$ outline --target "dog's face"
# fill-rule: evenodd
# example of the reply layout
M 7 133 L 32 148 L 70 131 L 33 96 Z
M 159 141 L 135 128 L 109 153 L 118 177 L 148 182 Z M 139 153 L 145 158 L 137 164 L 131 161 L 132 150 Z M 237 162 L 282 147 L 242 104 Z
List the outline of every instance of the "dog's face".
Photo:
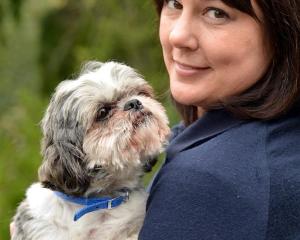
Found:
M 42 150 L 44 160 L 39 172 L 40 181 L 47 187 L 74 195 L 81 195 L 96 191 L 103 191 L 107 188 L 119 188 L 123 185 L 136 185 L 144 166 L 149 166 L 149 162 L 162 151 L 169 133 L 168 122 L 164 109 L 153 97 L 151 87 L 130 67 L 114 62 L 103 63 L 91 62 L 85 68 L 78 79 L 63 81 L 57 88 L 51 100 L 42 122 L 43 135 Z

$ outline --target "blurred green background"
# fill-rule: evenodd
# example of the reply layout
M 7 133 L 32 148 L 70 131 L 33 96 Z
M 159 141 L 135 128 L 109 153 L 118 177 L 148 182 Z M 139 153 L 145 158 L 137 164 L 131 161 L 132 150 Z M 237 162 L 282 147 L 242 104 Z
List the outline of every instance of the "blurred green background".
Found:
M 156 13 L 152 0 L 4 0 L 0 0 L 0 93 L 1 97 L 0 106 L 0 240 L 9 239 L 8 226 L 18 204 L 23 199 L 26 188 L 33 182 L 37 180 L 37 170 L 41 161 L 40 150 L 40 143 L 41 135 L 39 123 L 54 87 L 62 80 L 70 78 L 79 72 L 81 64 L 88 60 L 98 60 L 103 61 L 114 60 L 123 62 L 137 69 L 150 83 L 154 88 L 157 96 L 167 109 L 171 125 L 177 122 L 178 118 L 168 96 L 168 78 L 165 71 L 158 39 L 158 26 Z M 152 176 L 148 175 L 145 180 L 146 184 Z

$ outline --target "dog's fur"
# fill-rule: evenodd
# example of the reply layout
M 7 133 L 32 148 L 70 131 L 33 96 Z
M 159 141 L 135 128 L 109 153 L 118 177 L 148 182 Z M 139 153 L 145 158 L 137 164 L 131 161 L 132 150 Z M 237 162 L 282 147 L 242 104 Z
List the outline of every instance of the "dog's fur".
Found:
M 142 177 L 146 169 L 150 170 L 153 163 L 153 159 L 162 151 L 169 133 L 168 122 L 164 109 L 153 97 L 152 89 L 141 76 L 128 66 L 114 62 L 101 63 L 97 62 L 87 63 L 76 80 L 66 80 L 59 84 L 51 100 L 41 124 L 43 133 L 42 146 L 43 162 L 39 170 L 39 182 L 32 185 L 27 191 L 26 198 L 20 205 L 14 218 L 15 229 L 12 240 L 77 240 L 98 239 L 109 240 L 136 239 L 144 217 L 146 200 L 147 196 L 142 185 Z M 115 197 L 120 194 L 120 190 L 125 188 L 130 190 L 130 196 L 128 201 L 113 209 L 100 210 L 86 214 L 76 222 L 73 221 L 74 212 L 82 207 L 64 200 L 54 194 L 53 190 L 62 192 L 71 196 L 90 197 L 110 196 Z

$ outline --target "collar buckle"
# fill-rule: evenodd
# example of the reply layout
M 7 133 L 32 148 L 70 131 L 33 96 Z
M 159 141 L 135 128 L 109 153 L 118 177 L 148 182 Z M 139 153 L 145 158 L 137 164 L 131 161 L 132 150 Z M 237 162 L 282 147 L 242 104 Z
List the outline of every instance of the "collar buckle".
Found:
M 115 199 L 111 199 L 109 200 L 108 201 L 108 205 L 107 209 L 112 209 L 112 201 Z
M 126 191 L 125 194 L 124 198 L 124 202 L 130 201 L 129 200 L 129 191 Z

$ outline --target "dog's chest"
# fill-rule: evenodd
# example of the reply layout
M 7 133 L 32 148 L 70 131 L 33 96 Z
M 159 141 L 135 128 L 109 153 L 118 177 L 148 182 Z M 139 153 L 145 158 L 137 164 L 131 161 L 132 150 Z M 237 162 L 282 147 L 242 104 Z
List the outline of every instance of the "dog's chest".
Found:
M 27 192 L 27 200 L 36 218 L 38 224 L 37 228 L 39 228 L 48 235 L 48 240 L 50 235 L 53 240 L 84 240 L 91 239 L 100 240 L 124 240 L 133 235 L 137 234 L 143 222 L 145 212 L 146 194 L 143 192 L 139 192 L 131 196 L 129 201 L 114 209 L 108 210 L 101 210 L 92 212 L 82 217 L 77 221 L 73 221 L 74 214 L 81 206 L 71 203 L 65 201 L 56 197 L 50 190 L 41 189 L 37 184 Z
M 76 222 L 70 222 L 69 226 L 65 227 L 65 234 L 62 234 L 68 237 L 64 239 L 81 240 L 92 239 L 99 240 L 122 240 L 128 239 L 129 236 L 137 234 L 140 229 L 144 216 L 143 212 L 138 213 L 130 212 L 125 213 L 124 208 L 119 212 L 117 208 L 112 210 L 107 210 L 94 212 L 87 215 L 82 218 Z

